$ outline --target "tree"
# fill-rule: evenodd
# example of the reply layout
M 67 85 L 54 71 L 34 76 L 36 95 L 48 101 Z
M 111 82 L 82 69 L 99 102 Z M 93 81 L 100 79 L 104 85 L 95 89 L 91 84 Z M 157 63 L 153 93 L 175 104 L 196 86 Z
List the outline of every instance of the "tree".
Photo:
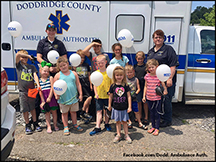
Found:
M 215 6 L 213 6 L 213 8 L 211 12 L 209 13 L 205 13 L 204 16 L 205 19 L 200 18 L 200 25 L 203 26 L 215 26 Z
M 206 18 L 206 16 L 209 17 L 211 15 L 212 17 L 215 12 L 216 11 L 212 9 L 214 8 L 209 7 L 211 8 L 201 7 L 203 6 L 197 6 L 197 8 L 193 11 L 195 12 L 191 13 L 191 19 L 190 23 L 193 24 L 200 24 L 202 20 L 203 23 L 205 23 L 205 25 L 209 23 L 203 22 L 203 20 L 207 21 Z M 211 21 L 213 21 L 212 19 L 214 18 L 208 18 L 211 19 Z M 208 13 L 208 15 L 206 15 L 204 14 Z M 213 12 L 212 14 L 209 13 Z M 213 7 L 215 6 L 214 4 Z

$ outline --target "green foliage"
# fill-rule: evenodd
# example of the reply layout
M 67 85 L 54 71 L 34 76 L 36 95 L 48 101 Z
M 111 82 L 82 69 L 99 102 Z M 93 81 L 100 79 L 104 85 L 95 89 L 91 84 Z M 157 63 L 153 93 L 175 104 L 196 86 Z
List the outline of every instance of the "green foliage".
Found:
M 211 12 L 209 13 L 205 13 L 204 15 L 205 19 L 200 18 L 200 25 L 203 26 L 215 26 L 215 6 L 213 6 L 213 8 Z
M 195 9 L 193 13 L 191 13 L 191 19 L 190 23 L 193 24 L 199 24 L 203 26 L 215 26 L 215 5 L 213 5 L 213 7 L 208 8 L 200 6 L 199 6 Z

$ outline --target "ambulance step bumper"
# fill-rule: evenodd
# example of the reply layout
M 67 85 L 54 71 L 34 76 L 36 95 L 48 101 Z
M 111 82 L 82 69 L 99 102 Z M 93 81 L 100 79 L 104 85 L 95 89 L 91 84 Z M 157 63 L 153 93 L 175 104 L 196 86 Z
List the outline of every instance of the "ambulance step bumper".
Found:
M 197 99 L 191 98 L 186 98 L 185 100 L 185 104 L 190 105 L 215 105 L 215 98 L 210 98 L 206 99 L 208 98 L 202 99 L 204 98 L 199 99 L 195 98 Z

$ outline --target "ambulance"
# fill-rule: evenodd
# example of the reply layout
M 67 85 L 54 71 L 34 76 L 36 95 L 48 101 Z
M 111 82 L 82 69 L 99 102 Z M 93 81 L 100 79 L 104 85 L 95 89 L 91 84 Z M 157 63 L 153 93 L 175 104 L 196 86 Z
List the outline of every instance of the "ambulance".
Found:
M 57 38 L 64 43 L 68 52 L 68 57 L 79 49 L 83 49 L 95 39 L 100 39 L 102 42 L 102 48 L 103 52 L 107 53 L 111 59 L 113 53 L 111 47 L 113 44 L 118 42 L 117 37 L 118 33 L 123 29 L 127 29 L 132 33 L 134 40 L 132 47 L 128 48 L 123 47 L 123 54 L 129 58 L 129 64 L 136 65 L 135 55 L 137 51 L 143 51 L 146 55 L 153 46 L 152 34 L 155 30 L 162 29 L 165 34 L 165 44 L 171 45 L 177 53 L 179 64 L 177 68 L 177 80 L 175 94 L 173 98 L 173 102 L 182 102 L 186 104 L 215 104 L 215 28 L 204 26 L 190 26 L 191 5 L 192 1 L 1 1 L 1 66 L 7 71 L 9 83 L 9 91 L 17 91 L 17 79 L 15 65 L 15 54 L 18 50 L 23 49 L 27 50 L 30 55 L 36 56 L 36 50 L 38 41 L 46 37 L 45 28 L 48 23 L 54 23 L 57 27 Z M 22 33 L 16 38 L 12 37 L 8 31 L 8 24 L 12 21 L 18 21 L 22 26 Z M 36 60 L 34 66 L 38 69 Z M 29 61 L 30 65 L 33 62 Z

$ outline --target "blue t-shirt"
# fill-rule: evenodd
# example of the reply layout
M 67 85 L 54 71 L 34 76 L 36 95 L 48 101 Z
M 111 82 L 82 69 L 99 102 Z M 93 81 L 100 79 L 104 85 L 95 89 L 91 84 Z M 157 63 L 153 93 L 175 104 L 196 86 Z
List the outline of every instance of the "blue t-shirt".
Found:
M 110 64 L 118 64 L 123 67 L 125 67 L 126 63 L 130 62 L 129 61 L 129 59 L 125 56 L 123 56 L 122 59 L 118 60 L 114 57 L 110 62 Z

